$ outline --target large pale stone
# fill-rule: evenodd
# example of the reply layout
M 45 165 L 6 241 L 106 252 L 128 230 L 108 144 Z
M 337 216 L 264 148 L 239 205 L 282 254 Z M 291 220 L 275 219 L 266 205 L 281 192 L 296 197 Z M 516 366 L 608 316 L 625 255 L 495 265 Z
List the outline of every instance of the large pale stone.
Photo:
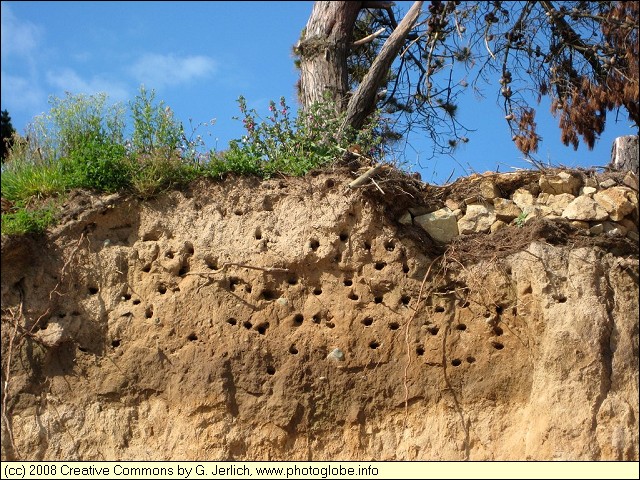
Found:
M 548 193 L 556 195 L 566 193 L 576 195 L 582 185 L 582 179 L 567 172 L 561 172 L 554 175 L 544 175 L 540 177 L 539 182 L 540 188 L 542 192 Z
M 519 188 L 514 192 L 512 196 L 512 200 L 520 209 L 524 211 L 534 204 L 535 202 L 533 195 L 531 192 L 523 188 Z
M 549 207 L 552 213 L 556 215 L 561 215 L 565 208 L 576 198 L 573 194 L 564 193 L 556 195 L 549 194 L 544 203 L 547 207 Z
M 608 219 L 608 214 L 596 201 L 589 197 L 585 196 L 579 196 L 572 201 L 565 209 L 562 214 L 562 217 L 570 220 L 591 221 L 600 221 Z
M 500 196 L 499 191 L 493 180 L 489 179 L 486 179 L 480 182 L 480 194 L 485 198 L 491 200 Z
M 459 202 L 449 198 L 444 201 L 446 207 L 453 211 L 460 209 L 463 203 L 464 202 Z
M 407 211 L 400 217 L 398 221 L 400 224 L 407 225 L 411 225 L 412 223 L 412 217 L 410 212 L 408 211 Z
M 588 222 L 575 220 L 570 222 L 570 224 L 574 227 L 583 230 L 589 230 L 590 228 L 590 226 Z
M 634 172 L 628 171 L 623 180 L 624 185 L 625 185 L 631 188 L 635 191 L 638 191 L 639 186 L 638 182 L 638 178 L 636 174 Z
M 414 218 L 415 223 L 419 225 L 435 240 L 442 243 L 446 243 L 450 241 L 459 234 L 456 218 L 453 212 L 447 207 L 446 207 L 434 212 L 419 216 Z
M 491 233 L 494 233 L 507 227 L 507 223 L 501 220 L 497 220 L 492 224 L 490 229 Z
M 551 217 L 557 217 L 558 215 L 554 214 L 553 210 L 549 207 L 545 205 L 534 205 L 523 211 L 527 214 L 525 222 L 527 222 L 534 218 Z
M 594 196 L 594 200 L 609 213 L 610 218 L 615 221 L 619 221 L 634 210 L 637 204 L 637 199 L 634 193 L 630 188 L 618 186 L 596 193 Z
M 513 201 L 501 198 L 494 198 L 494 208 L 495 214 L 497 219 L 507 222 L 509 222 L 520 215 L 522 211 Z
M 496 219 L 495 208 L 491 205 L 472 204 L 467 206 L 466 214 L 458 222 L 458 231 L 462 234 L 466 234 L 480 232 L 489 232 L 492 225 Z
M 611 178 L 610 178 L 603 181 L 599 184 L 599 187 L 602 189 L 607 189 L 612 187 L 616 185 L 617 184 L 616 181 Z
M 586 186 L 580 189 L 580 195 L 585 195 L 590 196 L 597 192 L 597 188 L 595 187 L 590 186 Z

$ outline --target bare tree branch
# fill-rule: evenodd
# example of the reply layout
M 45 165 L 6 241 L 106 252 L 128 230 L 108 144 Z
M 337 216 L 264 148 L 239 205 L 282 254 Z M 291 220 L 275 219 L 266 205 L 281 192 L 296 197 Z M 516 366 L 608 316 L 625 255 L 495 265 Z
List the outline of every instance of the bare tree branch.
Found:
M 370 35 L 352 43 L 352 47 L 363 45 L 372 41 L 386 31 L 386 29 L 384 28 L 380 28 L 379 30 Z
M 356 92 L 347 105 L 346 116 L 341 129 L 343 135 L 349 127 L 357 130 L 362 127 L 368 117 L 375 108 L 377 91 L 397 55 L 400 51 L 408 34 L 416 22 L 421 12 L 423 1 L 416 1 L 395 30 L 388 38 Z

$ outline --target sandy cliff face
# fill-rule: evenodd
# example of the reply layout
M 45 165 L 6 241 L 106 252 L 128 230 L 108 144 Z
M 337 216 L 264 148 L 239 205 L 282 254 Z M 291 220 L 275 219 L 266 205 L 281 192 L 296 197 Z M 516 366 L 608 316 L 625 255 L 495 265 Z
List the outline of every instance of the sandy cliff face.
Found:
M 117 196 L 97 198 L 80 193 L 70 202 L 64 223 L 45 238 L 2 239 L 2 344 L 4 400 L 2 459 L 183 460 L 325 460 L 370 459 L 489 460 L 561 459 L 638 460 L 638 285 L 637 210 L 624 213 L 627 236 L 556 216 L 506 224 L 493 233 L 473 232 L 440 245 L 414 219 L 456 202 L 458 221 L 467 216 L 469 179 L 442 190 L 396 175 L 374 186 L 348 191 L 349 173 L 338 170 L 296 179 L 229 178 L 219 182 L 201 182 L 182 192 L 170 192 L 148 202 Z M 539 172 L 493 181 L 505 197 L 539 182 Z M 485 205 L 499 205 L 488 194 Z

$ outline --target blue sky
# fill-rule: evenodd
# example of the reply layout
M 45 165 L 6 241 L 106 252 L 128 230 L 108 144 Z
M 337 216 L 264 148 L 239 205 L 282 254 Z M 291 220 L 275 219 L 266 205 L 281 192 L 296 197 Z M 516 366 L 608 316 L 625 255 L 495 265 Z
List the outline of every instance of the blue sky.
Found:
M 50 2 L 11 1 L 2 3 L 1 108 L 8 110 L 15 128 L 21 133 L 34 116 L 49 110 L 48 95 L 63 96 L 65 91 L 89 94 L 106 92 L 112 102 L 128 102 L 134 98 L 141 84 L 156 90 L 157 96 L 172 108 L 190 133 L 189 120 L 195 125 L 217 119 L 213 127 L 200 127 L 198 131 L 212 148 L 225 149 L 229 141 L 242 135 L 242 124 L 231 117 L 239 115 L 236 99 L 243 94 L 250 106 L 266 114 L 269 101 L 285 97 L 289 105 L 296 106 L 295 84 L 298 77 L 291 55 L 291 49 L 308 19 L 313 3 L 308 1 L 283 2 Z M 512 144 L 510 134 L 493 92 L 487 89 L 484 101 L 477 100 L 471 92 L 459 106 L 458 117 L 471 131 L 468 143 L 460 146 L 452 158 L 445 155 L 431 159 L 431 145 L 417 135 L 409 139 L 411 146 L 404 149 L 405 168 L 420 172 L 424 181 L 441 184 L 453 173 L 452 178 L 469 173 L 531 167 Z M 576 167 L 602 166 L 608 164 L 612 141 L 617 136 L 638 133 L 632 129 L 625 113 L 615 123 L 615 112 L 609 115 L 607 129 L 592 152 L 581 146 L 577 152 L 560 144 L 557 122 L 542 105 L 536 118 L 543 139 L 536 158 L 546 163 Z M 412 2 L 397 2 L 401 6 L 409 6 Z

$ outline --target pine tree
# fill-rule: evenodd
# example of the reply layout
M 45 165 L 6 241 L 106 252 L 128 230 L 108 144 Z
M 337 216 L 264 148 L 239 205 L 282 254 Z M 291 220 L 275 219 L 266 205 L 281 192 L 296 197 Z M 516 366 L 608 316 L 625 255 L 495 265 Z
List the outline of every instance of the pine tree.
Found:
M 1 127 L 1 159 L 3 163 L 7 156 L 12 143 L 13 135 L 15 132 L 11 122 L 11 119 L 7 110 L 2 110 L 0 115 Z

